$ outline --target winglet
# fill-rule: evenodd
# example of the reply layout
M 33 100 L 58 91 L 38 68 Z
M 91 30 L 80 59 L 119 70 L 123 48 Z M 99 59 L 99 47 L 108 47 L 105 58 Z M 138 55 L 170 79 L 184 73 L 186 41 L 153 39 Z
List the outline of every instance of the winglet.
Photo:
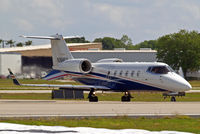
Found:
M 14 84 L 16 85 L 20 85 L 20 84 L 16 78 L 15 77 L 10 68 L 8 68 L 9 74 L 10 72 L 10 76 L 12 79 Z

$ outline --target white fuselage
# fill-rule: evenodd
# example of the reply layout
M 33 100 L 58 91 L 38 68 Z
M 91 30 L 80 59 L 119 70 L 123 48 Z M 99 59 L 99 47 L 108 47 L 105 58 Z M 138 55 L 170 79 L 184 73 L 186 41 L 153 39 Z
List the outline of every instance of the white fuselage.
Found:
M 52 73 L 43 79 L 49 80 L 56 79 L 61 77 L 66 76 L 70 79 L 80 82 L 86 85 L 101 86 L 107 87 L 108 88 L 114 91 L 125 91 L 138 90 L 145 91 L 143 90 L 150 91 L 155 90 L 159 91 L 182 92 L 189 90 L 192 88 L 190 84 L 182 77 L 174 72 L 168 65 L 164 63 L 154 62 L 102 62 L 98 63 L 92 63 L 92 68 L 90 72 L 88 73 L 82 73 L 79 69 L 74 67 L 73 68 L 67 67 L 71 69 L 70 70 L 61 68 L 61 69 L 57 68 L 57 72 L 56 70 Z M 64 66 L 68 66 L 71 64 L 65 64 L 67 65 L 62 65 Z
M 145 86 L 148 87 L 154 87 L 156 88 L 174 92 L 182 92 L 191 89 L 191 85 L 182 77 L 174 72 L 168 65 L 164 63 L 154 62 L 109 62 L 111 63 L 106 62 L 104 63 L 94 63 L 92 64 L 93 68 L 91 75 L 96 75 L 103 78 L 108 80 L 109 81 L 122 83 L 129 84 L 130 89 L 133 88 L 132 90 L 140 90 L 140 84 L 144 85 L 141 87 L 144 91 L 145 90 Z M 151 67 L 169 67 L 169 72 L 162 72 L 158 73 L 152 72 L 148 70 Z M 97 74 L 102 74 L 103 76 L 99 75 Z M 133 85 L 130 85 L 132 81 Z

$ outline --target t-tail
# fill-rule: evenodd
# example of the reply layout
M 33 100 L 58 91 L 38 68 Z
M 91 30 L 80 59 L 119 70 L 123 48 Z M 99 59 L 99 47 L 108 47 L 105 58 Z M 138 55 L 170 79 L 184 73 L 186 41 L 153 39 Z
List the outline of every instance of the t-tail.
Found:
M 58 64 L 66 60 L 73 59 L 74 59 L 70 51 L 69 50 L 68 45 L 67 47 L 65 40 L 63 39 L 75 38 L 79 38 L 79 36 L 70 36 L 64 37 L 61 35 L 55 34 L 57 35 L 47 36 L 20 36 L 23 37 L 27 38 L 42 39 L 47 39 L 51 40 L 52 55 L 53 63 L 53 68 L 57 66 L 58 66 Z
M 49 80 L 51 80 L 59 78 L 64 76 L 65 74 L 64 70 L 65 71 L 75 72 L 82 73 L 88 73 L 92 70 L 92 66 L 90 61 L 86 59 L 74 59 L 64 39 L 75 38 L 81 38 L 78 36 L 70 36 L 64 37 L 61 35 L 55 34 L 57 35 L 49 36 L 22 36 L 20 37 L 39 39 L 47 39 L 51 40 L 52 56 L 53 64 L 52 68 L 53 70 L 42 79 Z

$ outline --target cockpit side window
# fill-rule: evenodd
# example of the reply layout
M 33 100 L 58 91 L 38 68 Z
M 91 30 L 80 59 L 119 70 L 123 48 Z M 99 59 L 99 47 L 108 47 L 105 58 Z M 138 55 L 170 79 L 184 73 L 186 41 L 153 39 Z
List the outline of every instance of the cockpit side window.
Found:
M 165 66 L 152 66 L 154 67 L 150 67 L 147 69 L 147 73 L 148 72 L 156 74 L 166 74 L 171 71 Z
M 171 72 L 176 72 L 169 66 L 167 66 L 168 70 Z

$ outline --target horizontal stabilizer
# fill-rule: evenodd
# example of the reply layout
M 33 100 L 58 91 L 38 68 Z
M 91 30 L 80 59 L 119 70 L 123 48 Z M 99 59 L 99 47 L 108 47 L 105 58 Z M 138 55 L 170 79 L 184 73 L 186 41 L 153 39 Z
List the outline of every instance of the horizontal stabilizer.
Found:
M 56 37 L 52 36 L 26 36 L 22 35 L 19 37 L 27 38 L 40 39 L 45 39 L 56 40 L 67 39 L 78 38 L 82 38 L 79 36 L 66 36 L 62 38 L 59 38 L 59 36 L 54 36 Z
M 10 74 L 10 78 L 12 78 L 14 84 L 17 85 L 21 85 L 15 77 L 10 68 L 8 68 L 8 70 Z
M 46 36 L 26 36 L 22 35 L 19 37 L 27 38 L 40 39 L 47 39 L 54 40 L 58 40 L 60 39 L 56 37 Z

